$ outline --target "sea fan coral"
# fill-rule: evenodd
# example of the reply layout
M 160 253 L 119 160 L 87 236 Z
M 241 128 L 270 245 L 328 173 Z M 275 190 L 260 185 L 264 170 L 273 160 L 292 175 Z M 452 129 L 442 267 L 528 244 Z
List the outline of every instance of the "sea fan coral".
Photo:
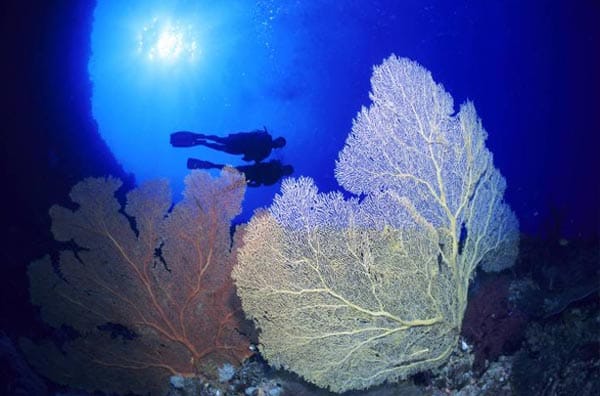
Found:
M 270 208 L 257 214 L 248 225 L 233 274 L 244 309 L 260 329 L 261 352 L 273 366 L 291 369 L 314 383 L 337 392 L 365 388 L 443 364 L 457 343 L 466 303 L 469 282 L 477 265 L 489 270 L 500 270 L 513 264 L 518 248 L 518 221 L 503 199 L 505 183 L 485 146 L 486 134 L 471 102 L 464 104 L 455 116 L 451 96 L 435 83 L 428 71 L 413 61 L 392 56 L 374 69 L 372 80 L 371 106 L 361 110 L 337 162 L 336 177 L 344 188 L 365 198 L 345 200 L 341 193 L 319 194 L 312 180 L 305 178 L 284 180 L 281 193 Z
M 239 331 L 243 325 L 230 274 L 236 255 L 236 246 L 231 247 L 230 226 L 232 218 L 239 213 L 245 189 L 244 177 L 232 168 L 225 168 L 217 180 L 198 170 L 187 177 L 184 199 L 173 207 L 167 181 L 148 182 L 128 193 L 126 206 L 123 210 L 114 194 L 121 184 L 117 179 L 86 179 L 72 189 L 71 198 L 77 207 L 74 211 L 55 205 L 51 210 L 53 236 L 59 241 L 73 241 L 78 247 L 77 251 L 63 250 L 56 270 L 48 257 L 31 264 L 29 271 L 32 302 L 40 306 L 43 318 L 53 327 L 70 326 L 79 336 L 63 345 L 62 351 L 49 342 L 39 345 L 24 341 L 23 346 L 35 366 L 46 375 L 56 381 L 88 390 L 163 395 L 169 376 L 176 374 L 190 376 L 210 366 L 211 370 L 226 362 L 237 364 L 250 354 L 248 338 Z

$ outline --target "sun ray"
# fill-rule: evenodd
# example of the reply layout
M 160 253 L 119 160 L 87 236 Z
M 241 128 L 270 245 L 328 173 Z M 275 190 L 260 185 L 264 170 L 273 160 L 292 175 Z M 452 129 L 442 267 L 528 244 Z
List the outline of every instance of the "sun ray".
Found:
M 174 23 L 167 22 L 155 17 L 151 22 L 144 26 L 138 36 L 138 44 L 137 42 L 138 53 L 146 56 L 149 61 L 158 61 L 173 62 L 186 59 L 190 61 L 194 60 L 200 53 L 197 41 L 197 35 L 192 24 L 185 25 L 178 21 Z

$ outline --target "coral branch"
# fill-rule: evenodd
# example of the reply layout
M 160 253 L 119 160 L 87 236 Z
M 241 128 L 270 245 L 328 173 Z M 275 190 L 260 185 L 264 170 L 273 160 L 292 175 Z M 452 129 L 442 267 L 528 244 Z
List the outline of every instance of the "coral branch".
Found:
M 29 266 L 32 301 L 40 306 L 44 319 L 56 328 L 67 324 L 81 335 L 66 344 L 66 355 L 48 345 L 36 347 L 31 343 L 23 343 L 32 362 L 51 379 L 91 391 L 128 392 L 160 394 L 168 384 L 167 376 L 174 374 L 191 375 L 226 362 L 239 363 L 249 355 L 249 340 L 239 332 L 243 319 L 236 301 L 230 272 L 235 261 L 237 246 L 231 247 L 230 222 L 239 211 L 245 188 L 244 176 L 226 167 L 217 180 L 204 173 L 195 171 L 186 180 L 185 198 L 171 209 L 171 196 L 166 182 L 149 182 L 128 193 L 124 215 L 114 195 L 121 183 L 114 179 L 87 179 L 73 188 L 71 197 L 78 206 L 75 211 L 53 206 L 51 213 L 55 238 L 60 241 L 72 241 L 82 249 L 77 256 L 69 251 L 62 251 L 59 264 L 60 278 L 47 257 Z M 41 359 L 51 359 L 57 364 L 43 364 Z

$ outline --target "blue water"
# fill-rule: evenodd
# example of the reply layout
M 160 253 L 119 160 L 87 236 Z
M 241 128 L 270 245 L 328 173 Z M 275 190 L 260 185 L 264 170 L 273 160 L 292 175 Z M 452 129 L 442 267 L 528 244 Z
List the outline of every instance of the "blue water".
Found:
M 289 143 L 274 156 L 295 167 L 294 176 L 311 176 L 323 192 L 339 188 L 333 176 L 334 164 L 360 106 L 368 106 L 371 69 L 392 53 L 418 61 L 454 96 L 456 106 L 468 98 L 473 100 L 489 136 L 488 144 L 496 164 L 508 181 L 507 199 L 519 217 L 523 232 L 538 232 L 556 211 L 564 214 L 564 236 L 582 235 L 597 229 L 598 209 L 597 143 L 598 117 L 592 116 L 596 101 L 589 87 L 599 82 L 592 65 L 597 64 L 590 33 L 578 28 L 573 21 L 587 16 L 562 2 L 534 1 L 348 1 L 326 0 L 300 1 L 141 1 L 99 0 L 95 14 L 89 70 L 94 86 L 92 111 L 104 139 L 127 172 L 134 172 L 137 182 L 158 177 L 168 177 L 176 195 L 182 190 L 188 157 L 241 166 L 241 159 L 204 148 L 175 149 L 169 145 L 169 133 L 180 129 L 221 135 L 265 127 L 275 136 L 284 136 Z M 269 205 L 279 185 L 248 190 L 242 218 L 247 219 L 256 207 Z

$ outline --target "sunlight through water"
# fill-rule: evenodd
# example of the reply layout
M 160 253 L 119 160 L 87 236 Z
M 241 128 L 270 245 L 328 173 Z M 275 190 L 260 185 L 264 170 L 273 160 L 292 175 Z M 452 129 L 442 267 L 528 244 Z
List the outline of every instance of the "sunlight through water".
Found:
M 135 0 L 125 2 L 118 0 L 99 0 L 95 11 L 92 35 L 92 53 L 88 68 L 93 86 L 92 111 L 102 137 L 126 172 L 133 173 L 137 183 L 156 178 L 168 178 L 176 195 L 183 190 L 183 180 L 188 173 L 187 158 L 195 158 L 219 164 L 243 165 L 241 158 L 201 147 L 173 148 L 168 141 L 171 132 L 184 130 L 220 135 L 268 127 L 273 134 L 293 140 L 295 129 L 316 130 L 305 125 L 313 119 L 307 116 L 307 108 L 298 101 L 302 98 L 302 82 L 307 80 L 304 68 L 293 55 L 297 36 L 275 33 L 272 28 L 276 14 L 270 2 L 252 2 L 241 0 L 222 2 Z M 245 202 L 250 203 L 259 192 L 250 191 Z M 276 189 L 260 190 L 270 199 Z M 291 155 L 293 144 L 279 155 Z
M 176 61 L 185 58 L 192 62 L 200 53 L 198 46 L 198 35 L 192 24 L 185 25 L 180 22 L 172 23 L 166 22 L 162 22 L 158 17 L 154 17 L 150 23 L 144 26 L 138 36 L 138 53 L 144 55 L 151 61 L 157 60 L 170 61 Z

